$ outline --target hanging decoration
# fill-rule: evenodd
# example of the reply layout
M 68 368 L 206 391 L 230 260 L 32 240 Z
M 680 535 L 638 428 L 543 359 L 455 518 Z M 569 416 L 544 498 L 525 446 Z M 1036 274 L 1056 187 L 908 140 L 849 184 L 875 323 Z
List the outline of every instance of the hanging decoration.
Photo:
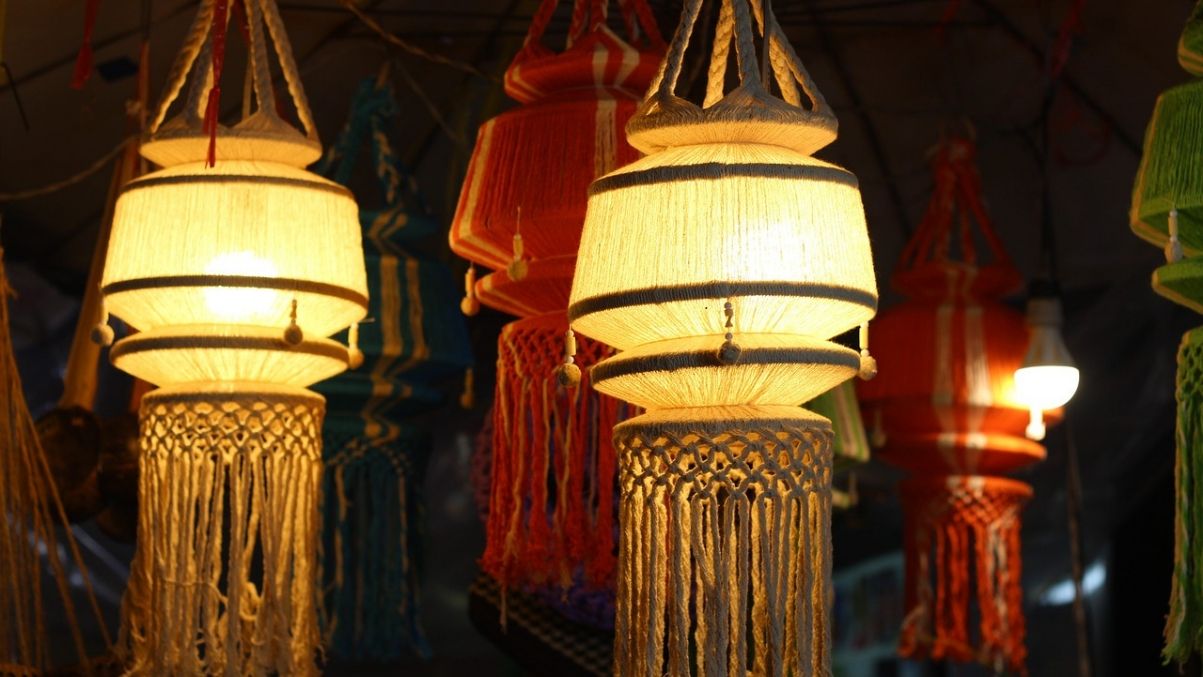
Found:
M 318 645 L 316 562 L 323 398 L 305 387 L 343 371 L 357 352 L 327 338 L 364 318 L 367 288 L 355 201 L 344 188 L 301 169 L 319 158 L 320 146 L 279 13 L 274 0 L 244 1 L 254 103 L 234 127 L 222 125 L 212 102 L 219 87 L 227 1 L 204 0 L 170 74 L 164 96 L 151 117 L 141 155 L 164 168 L 129 183 L 118 199 L 101 287 L 105 310 L 139 331 L 112 345 L 109 357 L 117 367 L 160 387 L 142 398 L 138 542 L 123 610 L 123 650 L 131 674 L 315 674 Z M 276 112 L 266 27 L 304 134 L 283 120 Z M 180 115 L 166 121 L 169 109 L 191 79 Z M 102 320 L 94 335 L 99 342 L 111 343 L 114 331 Z
M 1020 510 L 1031 494 L 1030 486 L 1000 475 L 1045 458 L 1044 447 L 1024 437 L 1029 408 L 1017 398 L 1014 375 L 1029 345 L 1024 316 L 1001 303 L 1003 297 L 1018 290 L 1022 283 L 983 206 L 974 145 L 968 138 L 953 137 L 942 140 L 932 159 L 933 193 L 921 223 L 904 249 L 892 282 L 908 299 L 879 318 L 874 327 L 878 359 L 891 367 L 860 387 L 861 402 L 869 419 L 878 421 L 886 439 L 878 457 L 912 473 L 901 485 L 905 518 L 906 594 L 900 653 L 907 657 L 977 661 L 997 670 L 1022 671 L 1025 659 L 1020 550 Z M 978 259 L 982 243 L 990 258 Z
M 408 651 L 427 657 L 430 651 L 421 626 L 419 596 L 421 489 L 431 448 L 430 432 L 411 418 L 443 404 L 445 393 L 431 385 L 470 368 L 471 354 L 465 323 L 456 306 L 456 284 L 447 266 L 410 255 L 404 246 L 439 230 L 438 223 L 423 213 L 415 185 L 391 149 L 387 133 L 400 112 L 384 70 L 380 79 L 364 79 L 355 95 L 347 124 L 317 170 L 338 183 L 349 185 L 359 157 L 368 148 L 384 204 L 381 209 L 360 209 L 370 301 L 369 316 L 375 320 L 359 326 L 358 343 L 364 364 L 356 371 L 345 373 L 316 387 L 327 399 L 324 446 L 322 581 L 326 643 L 333 656 L 356 662 L 385 662 L 399 659 Z
M 0 397 L 0 495 L 4 518 L 0 534 L 0 548 L 5 552 L 0 570 L 0 673 L 7 675 L 37 675 L 61 663 L 68 644 L 75 652 L 79 674 L 92 674 L 95 668 L 89 661 L 69 580 L 77 575 L 83 580 L 85 596 L 108 649 L 111 643 L 93 593 L 89 575 L 70 530 L 59 531 L 69 520 L 55 488 L 55 479 L 46 458 L 25 399 L 12 343 L 8 298 L 11 294 L 0 248 L 0 378 L 3 382 Z M 46 606 L 55 593 L 71 637 L 48 636 Z M 53 593 L 43 589 L 44 571 L 48 568 L 56 588 Z M 59 554 L 65 549 L 69 557 Z
M 464 310 L 472 313 L 480 303 L 522 318 L 505 326 L 500 337 L 493 425 L 492 488 L 482 568 L 501 584 L 502 595 L 510 585 L 612 594 L 615 562 L 614 455 L 610 439 L 612 427 L 628 413 L 628 406 L 592 391 L 588 377 L 580 373 L 609 353 L 603 345 L 582 337 L 566 347 L 568 298 L 585 211 L 588 185 L 595 178 L 636 159 L 639 154 L 623 140 L 623 127 L 634 113 L 639 95 L 652 80 L 665 47 L 645 0 L 576 0 L 573 4 L 566 47 L 559 52 L 544 45 L 544 33 L 560 2 L 543 0 L 521 48 L 505 74 L 505 91 L 521 105 L 488 121 L 480 128 L 449 237 L 454 252 L 493 271 L 477 280 L 475 267 L 469 267 Z M 611 23 L 623 25 L 625 40 L 609 27 Z M 618 9 L 616 20 L 609 16 L 612 3 Z
M 717 4 L 715 40 L 701 106 L 678 95 L 678 81 L 704 0 L 689 0 L 656 79 L 627 129 L 629 143 L 649 155 L 592 183 L 569 311 L 574 330 L 622 351 L 590 370 L 597 390 L 648 410 L 615 428 L 621 493 L 615 664 L 616 675 L 823 674 L 830 672 L 830 541 L 832 434 L 830 421 L 799 406 L 857 374 L 875 372 L 871 357 L 827 340 L 872 318 L 878 298 L 859 188 L 853 174 L 810 156 L 836 138 L 836 119 L 786 39 L 768 3 L 734 0 Z M 757 30 L 768 40 L 760 53 L 755 40 Z M 737 72 L 728 78 L 733 45 Z
M 1197 170 L 1203 143 L 1203 79 L 1197 79 L 1164 91 L 1158 98 L 1145 135 L 1142 158 L 1135 181 L 1130 216 L 1131 227 L 1138 236 L 1164 249 L 1167 263 L 1153 272 L 1152 287 L 1157 293 L 1196 312 L 1203 313 L 1203 205 L 1203 174 Z M 1177 393 L 1175 558 L 1163 657 L 1184 664 L 1195 654 L 1203 653 L 1203 578 L 1198 567 L 1203 558 L 1203 497 L 1198 490 L 1203 478 L 1203 329 L 1197 328 L 1184 334 L 1178 353 Z M 1190 74 L 1203 77 L 1203 3 L 1196 3 L 1178 44 L 1179 62 Z

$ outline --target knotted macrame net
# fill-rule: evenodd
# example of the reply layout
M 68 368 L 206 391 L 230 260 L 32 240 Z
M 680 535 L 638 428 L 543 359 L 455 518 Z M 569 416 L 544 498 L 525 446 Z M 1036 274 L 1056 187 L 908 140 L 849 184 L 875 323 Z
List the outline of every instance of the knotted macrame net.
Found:
M 614 431 L 620 457 L 622 567 L 618 577 L 618 616 L 616 620 L 615 674 L 625 675 L 823 675 L 830 660 L 830 610 L 832 432 L 823 419 L 794 421 L 757 421 L 746 425 L 721 421 L 672 424 L 627 422 Z
M 1020 513 L 1031 493 L 1030 486 L 1010 479 L 967 476 L 906 480 L 901 486 L 906 524 L 904 543 L 906 562 L 906 610 L 899 647 L 902 656 L 977 662 L 1001 670 L 1025 673 L 1024 617 L 1022 611 Z M 972 627 L 970 609 L 976 612 L 978 627 Z M 969 604 L 976 597 L 976 606 Z

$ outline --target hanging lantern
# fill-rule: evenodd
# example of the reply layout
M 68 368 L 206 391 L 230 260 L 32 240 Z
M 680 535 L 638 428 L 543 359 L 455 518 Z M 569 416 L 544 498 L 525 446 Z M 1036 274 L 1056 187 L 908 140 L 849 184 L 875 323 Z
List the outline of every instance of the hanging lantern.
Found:
M 278 9 L 272 0 L 244 2 L 256 109 L 231 129 L 217 121 L 228 5 L 224 0 L 205 0 L 172 70 L 166 93 L 150 123 L 141 154 L 164 168 L 128 183 L 118 201 L 102 284 L 106 310 L 139 331 L 114 344 L 109 355 L 117 367 L 161 387 L 143 397 L 140 415 L 141 445 L 138 544 L 124 611 L 129 670 L 136 674 L 314 674 L 318 637 L 315 581 L 323 398 L 306 387 L 345 370 L 352 351 L 327 338 L 363 318 L 368 300 L 356 203 L 344 188 L 301 169 L 320 157 L 320 148 Z M 266 24 L 304 134 L 277 117 L 264 31 Z M 193 72 L 181 115 L 165 123 L 167 111 Z M 97 338 L 111 340 L 113 331 L 101 323 Z
M 878 360 L 891 366 L 875 380 L 861 384 L 860 393 L 866 415 L 878 421 L 886 439 L 877 457 L 912 473 L 902 484 L 903 509 L 906 515 L 906 613 L 899 650 L 906 657 L 978 661 L 993 668 L 1022 671 L 1025 656 L 1020 563 L 1020 510 L 1032 493 L 1027 484 L 997 476 L 1045 458 L 1045 448 L 1023 436 L 1028 419 L 1028 406 L 1017 398 L 1015 375 L 1028 348 L 1028 330 L 1021 314 L 1002 304 L 1000 299 L 1022 284 L 983 207 L 973 144 L 969 139 L 952 138 L 941 142 L 932 161 L 934 191 L 921 224 L 907 244 L 894 276 L 894 285 L 909 298 L 880 316 L 874 327 Z M 978 260 L 978 240 L 986 244 L 990 259 Z M 976 633 L 969 628 L 973 618 L 979 622 Z
M 1167 263 L 1154 271 L 1151 282 L 1155 292 L 1196 312 L 1203 313 L 1203 211 L 1203 182 L 1197 169 L 1203 144 L 1203 80 L 1197 79 L 1161 93 L 1145 134 L 1143 153 L 1134 187 L 1130 224 L 1137 236 L 1164 248 Z M 1203 530 L 1198 507 L 1203 504 L 1198 488 L 1203 479 L 1203 418 L 1203 331 L 1197 328 L 1184 334 L 1178 352 L 1177 394 L 1175 559 L 1169 609 L 1165 629 L 1164 659 L 1184 664 L 1203 649 L 1203 581 L 1198 564 L 1203 558 Z M 1191 75 L 1203 75 L 1199 55 L 1203 40 L 1203 3 L 1196 3 L 1178 44 L 1179 62 Z
M 522 318 L 505 326 L 499 339 L 496 398 L 493 414 L 492 487 L 482 568 L 499 582 L 503 591 L 512 586 L 551 589 L 548 594 L 563 596 L 570 587 L 587 595 L 612 595 L 615 555 L 613 426 L 628 415 L 627 405 L 593 392 L 588 377 L 571 377 L 610 353 L 602 344 L 580 337 L 566 350 L 568 296 L 584 219 L 589 182 L 639 156 L 625 141 L 622 129 L 635 110 L 639 95 L 652 80 L 664 46 L 645 0 L 616 0 L 617 20 L 610 22 L 610 1 L 575 0 L 565 49 L 557 52 L 543 45 L 545 30 L 560 2 L 544 0 L 536 13 L 523 46 L 505 74 L 506 93 L 522 104 L 486 122 L 480 129 L 450 233 L 451 248 L 465 258 L 496 270 L 476 280 L 470 267 L 465 308 L 470 311 L 478 302 Z M 608 24 L 622 22 L 626 39 L 619 37 Z
M 358 345 L 364 362 L 356 372 L 347 372 L 316 387 L 328 400 L 323 439 L 324 452 L 322 581 L 326 643 L 333 655 L 355 663 L 399 660 L 407 650 L 426 657 L 430 652 L 421 623 L 418 587 L 423 478 L 431 447 L 430 433 L 412 418 L 442 404 L 445 394 L 430 384 L 462 372 L 472 364 L 465 323 L 456 306 L 456 285 L 447 266 L 409 255 L 405 246 L 438 230 L 436 222 L 421 212 L 418 196 L 388 141 L 389 125 L 400 111 L 385 78 L 361 82 L 339 141 L 330 148 L 317 170 L 341 184 L 349 183 L 360 155 L 368 147 L 384 208 L 360 210 L 372 321 L 358 328 Z
M 849 172 L 809 156 L 836 138 L 836 120 L 787 41 L 767 3 L 734 0 L 719 7 L 705 98 L 700 106 L 675 94 L 702 0 L 689 0 L 653 87 L 627 128 L 629 143 L 650 155 L 592 183 L 569 312 L 574 330 L 621 350 L 591 369 L 597 390 L 646 408 L 648 412 L 615 427 L 621 493 L 615 671 L 622 675 L 701 674 L 824 674 L 830 670 L 830 537 L 832 434 L 829 421 L 798 406 L 858 373 L 871 371 L 871 358 L 827 340 L 872 318 L 878 298 L 857 179 Z M 738 86 L 728 92 L 725 85 L 732 41 L 735 47 Z M 764 78 L 754 41 L 757 25 L 768 38 Z

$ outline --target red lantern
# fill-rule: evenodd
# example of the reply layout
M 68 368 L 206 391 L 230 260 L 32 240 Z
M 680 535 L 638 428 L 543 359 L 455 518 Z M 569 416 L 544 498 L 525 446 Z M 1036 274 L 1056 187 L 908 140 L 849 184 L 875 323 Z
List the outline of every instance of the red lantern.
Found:
M 906 612 L 899 649 L 904 656 L 979 662 L 1022 672 L 1025 657 L 1019 546 L 1020 510 L 1032 491 L 1026 484 L 999 475 L 1045 458 L 1044 446 L 1024 438 L 1028 409 L 1015 398 L 1013 372 L 1021 365 L 1028 343 L 1028 330 L 1023 315 L 1000 302 L 1002 297 L 1017 290 L 1022 281 L 1002 246 L 983 207 L 973 145 L 968 139 L 951 139 L 940 145 L 933 160 L 934 191 L 924 218 L 904 250 L 893 285 L 910 298 L 874 322 L 874 351 L 882 370 L 876 378 L 859 386 L 865 414 L 886 436 L 879 457 L 912 473 L 901 489 L 906 521 Z M 977 252 L 983 242 L 992 259 L 979 262 Z M 969 632 L 970 618 L 979 620 L 978 633 Z M 976 613 L 969 611 L 976 597 Z
M 594 179 L 639 157 L 625 141 L 625 126 L 658 69 L 665 47 L 645 0 L 616 0 L 618 15 L 609 21 L 610 0 L 575 0 L 565 49 L 553 52 L 541 40 L 559 0 L 544 0 L 536 13 L 524 44 L 504 76 L 506 93 L 522 104 L 481 125 L 450 232 L 451 249 L 471 261 L 496 270 L 476 281 L 470 271 L 467 292 L 486 305 L 523 318 L 506 326 L 499 340 L 498 379 L 494 411 L 493 472 L 486 549 L 480 565 L 504 586 L 558 584 L 612 590 L 614 570 L 613 484 L 615 463 L 610 431 L 626 412 L 627 405 L 592 392 L 585 377 L 579 387 L 566 388 L 557 383 L 555 371 L 565 351 L 566 309 L 586 207 L 588 186 Z M 576 350 L 575 362 L 583 369 L 605 356 L 606 347 L 582 338 Z M 624 40 L 608 24 L 623 25 Z

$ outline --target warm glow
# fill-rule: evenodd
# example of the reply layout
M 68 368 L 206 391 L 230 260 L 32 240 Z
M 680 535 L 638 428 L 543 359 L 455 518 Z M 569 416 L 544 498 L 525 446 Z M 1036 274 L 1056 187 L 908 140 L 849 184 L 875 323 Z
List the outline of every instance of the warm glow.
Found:
M 269 289 L 235 288 L 216 286 L 204 289 L 206 303 L 210 311 L 223 320 L 238 322 L 247 318 L 268 314 L 277 298 L 278 292 Z M 204 269 L 207 275 L 274 277 L 278 272 L 272 262 L 259 257 L 250 252 L 242 251 L 222 254 L 213 258 Z
M 1019 368 L 1015 373 L 1016 397 L 1019 402 L 1031 408 L 1042 410 L 1056 409 L 1067 404 L 1076 392 L 1079 382 L 1079 371 L 1076 367 L 1068 366 L 1042 365 Z

